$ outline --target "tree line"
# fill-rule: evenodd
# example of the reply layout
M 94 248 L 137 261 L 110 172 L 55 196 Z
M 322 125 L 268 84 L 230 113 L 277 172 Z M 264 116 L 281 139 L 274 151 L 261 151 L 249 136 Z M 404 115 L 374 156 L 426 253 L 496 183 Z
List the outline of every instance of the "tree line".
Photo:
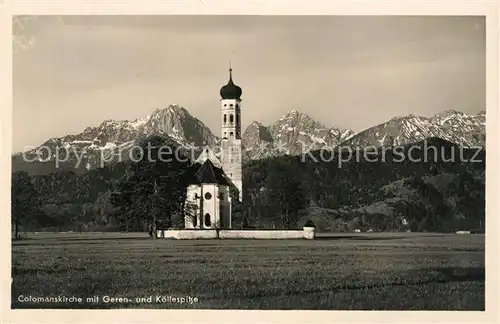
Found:
M 316 162 L 304 160 L 299 156 L 283 156 L 248 162 L 243 169 L 243 203 L 233 205 L 233 228 L 274 228 L 278 229 L 299 228 L 309 219 L 313 219 L 321 230 L 350 231 L 358 228 L 382 231 L 392 230 L 443 231 L 484 226 L 485 220 L 484 173 L 485 163 L 446 163 L 442 161 L 392 163 L 388 162 L 371 163 L 367 162 L 346 162 L 340 168 L 336 162 Z M 185 176 L 191 163 L 174 160 L 167 162 L 155 162 L 144 159 L 137 162 L 121 162 L 80 174 L 67 171 L 43 175 L 31 176 L 23 171 L 12 173 L 12 220 L 14 237 L 18 237 L 20 229 L 53 228 L 57 230 L 66 230 L 84 227 L 93 230 L 142 231 L 158 227 L 182 227 L 185 214 L 190 207 L 185 205 L 186 192 L 189 181 Z M 158 156 L 158 148 L 163 145 L 172 145 L 168 140 L 160 136 L 152 136 L 141 141 L 144 151 L 156 150 L 143 156 Z M 364 206 L 380 203 L 390 204 L 393 211 L 390 215 L 373 212 L 368 214 L 359 210 Z M 407 196 L 385 190 L 384 187 L 399 181 L 413 195 Z M 449 143 L 437 143 L 448 148 Z

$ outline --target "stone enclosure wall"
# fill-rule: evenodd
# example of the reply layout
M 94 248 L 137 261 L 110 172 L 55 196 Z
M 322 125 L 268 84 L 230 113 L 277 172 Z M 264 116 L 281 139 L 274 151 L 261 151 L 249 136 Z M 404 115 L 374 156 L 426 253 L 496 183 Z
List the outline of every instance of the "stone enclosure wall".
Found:
M 159 238 L 180 239 L 315 239 L 315 233 L 314 228 L 305 228 L 302 230 L 221 230 L 209 229 L 205 230 L 197 229 L 163 230 L 159 230 L 157 234 Z

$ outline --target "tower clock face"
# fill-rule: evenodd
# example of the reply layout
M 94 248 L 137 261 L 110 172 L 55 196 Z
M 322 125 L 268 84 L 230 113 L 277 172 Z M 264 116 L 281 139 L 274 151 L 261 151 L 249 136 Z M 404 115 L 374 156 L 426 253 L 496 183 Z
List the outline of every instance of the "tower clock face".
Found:
M 212 195 L 211 194 L 207 192 L 208 193 L 205 193 L 204 197 L 206 197 L 204 198 L 208 200 L 211 199 Z

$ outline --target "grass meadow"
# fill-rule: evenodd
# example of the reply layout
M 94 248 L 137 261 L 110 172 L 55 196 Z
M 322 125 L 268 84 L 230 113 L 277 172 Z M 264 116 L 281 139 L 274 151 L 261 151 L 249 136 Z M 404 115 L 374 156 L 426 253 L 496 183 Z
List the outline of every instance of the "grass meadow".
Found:
M 192 240 L 181 241 L 163 239 L 153 240 L 142 233 L 30 233 L 25 239 L 12 242 L 12 308 L 150 308 L 255 309 L 392 310 L 396 309 L 485 310 L 485 236 L 480 234 L 468 235 L 415 233 L 384 234 L 380 233 L 323 234 L 316 240 Z M 19 301 L 20 296 L 24 298 L 57 296 L 80 297 L 84 302 L 61 302 Z M 106 298 L 123 298 L 120 303 Z

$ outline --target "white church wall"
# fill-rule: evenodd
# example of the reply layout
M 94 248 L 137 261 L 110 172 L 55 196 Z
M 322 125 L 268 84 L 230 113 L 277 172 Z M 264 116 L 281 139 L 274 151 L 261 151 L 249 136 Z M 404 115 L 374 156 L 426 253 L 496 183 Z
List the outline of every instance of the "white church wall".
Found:
M 219 212 L 218 197 L 217 199 L 219 193 L 218 186 L 213 184 L 204 184 L 202 189 L 203 201 L 203 215 L 201 215 L 202 219 L 202 228 L 208 229 L 209 228 L 215 228 L 219 226 Z
M 200 186 L 196 185 L 190 185 L 187 189 L 186 199 L 185 214 L 184 219 L 185 217 L 185 228 L 200 228 L 199 211 L 199 199 L 195 199 L 201 195 L 201 190 Z
M 186 205 L 184 220 L 186 229 L 199 229 L 222 228 L 231 229 L 231 205 L 229 188 L 226 186 L 220 186 L 212 184 L 207 184 L 202 186 L 195 185 L 191 185 L 187 188 Z M 201 215 L 200 204 L 200 198 L 203 194 L 203 215 Z M 210 218 L 210 225 L 207 224 L 206 219 L 207 213 Z
M 220 209 L 219 211 L 218 197 L 219 193 L 218 186 L 214 184 L 205 184 L 201 186 L 195 185 L 190 185 L 187 189 L 185 221 L 185 229 L 206 229 L 215 228 L 220 222 L 219 217 Z M 200 197 L 203 203 L 202 212 L 200 209 Z

